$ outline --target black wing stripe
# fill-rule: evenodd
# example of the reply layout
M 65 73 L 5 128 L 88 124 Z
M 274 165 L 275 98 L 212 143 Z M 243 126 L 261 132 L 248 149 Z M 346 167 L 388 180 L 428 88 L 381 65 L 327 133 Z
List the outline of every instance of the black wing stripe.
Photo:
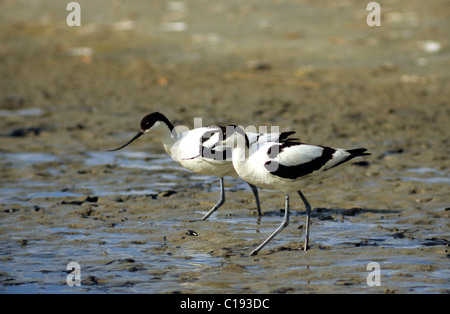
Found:
M 332 156 L 336 150 L 332 148 L 327 147 L 323 147 L 323 151 L 321 156 L 314 159 L 308 162 L 299 165 L 291 166 L 287 166 L 280 164 L 276 161 L 272 160 L 265 163 L 264 167 L 272 174 L 279 177 L 289 179 L 296 179 L 300 177 L 308 175 L 324 166 L 332 157 Z

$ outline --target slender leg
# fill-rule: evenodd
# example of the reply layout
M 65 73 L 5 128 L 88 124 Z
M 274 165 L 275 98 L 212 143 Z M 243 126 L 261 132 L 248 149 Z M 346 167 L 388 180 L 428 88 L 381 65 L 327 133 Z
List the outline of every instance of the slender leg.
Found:
M 250 183 L 247 182 L 247 183 L 250 187 L 254 195 L 258 212 L 258 216 L 262 216 L 262 212 L 261 211 L 259 197 L 258 192 L 258 188 L 254 185 Z
M 286 194 L 285 201 L 285 215 L 283 221 L 279 227 L 262 243 L 254 250 L 250 253 L 250 256 L 257 255 L 262 248 L 267 244 L 277 235 L 285 228 L 289 225 L 289 196 L 290 195 Z
M 225 197 L 224 186 L 223 177 L 220 177 L 220 190 L 221 188 L 220 198 L 214 207 L 206 214 L 204 216 L 201 220 L 205 220 L 221 206 L 225 201 Z
M 309 250 L 309 240 L 310 226 L 311 208 L 310 204 L 300 190 L 297 192 L 303 201 L 304 202 L 307 215 L 306 222 L 306 228 L 305 241 L 304 250 L 305 252 L 308 248 Z

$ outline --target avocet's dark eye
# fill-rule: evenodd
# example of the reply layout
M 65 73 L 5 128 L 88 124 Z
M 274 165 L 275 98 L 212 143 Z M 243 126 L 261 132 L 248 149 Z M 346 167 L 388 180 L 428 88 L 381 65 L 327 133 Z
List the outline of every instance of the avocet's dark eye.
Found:
M 145 119 L 144 118 L 141 122 L 141 130 L 146 130 L 150 129 L 152 125 L 151 125 L 150 121 L 149 121 Z
M 143 131 L 148 130 L 154 125 L 155 121 L 154 117 L 150 115 L 148 115 L 144 117 L 141 122 L 141 130 Z

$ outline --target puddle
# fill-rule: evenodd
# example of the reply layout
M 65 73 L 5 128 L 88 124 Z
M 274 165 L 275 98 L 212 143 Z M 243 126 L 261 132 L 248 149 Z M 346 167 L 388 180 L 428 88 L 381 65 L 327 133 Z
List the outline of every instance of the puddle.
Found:
M 45 112 L 41 109 L 37 108 L 28 108 L 30 109 L 11 110 L 0 110 L 0 116 L 7 117 L 26 116 L 32 116 L 41 115 Z
M 140 169 L 145 171 L 136 178 L 136 182 L 132 182 L 125 184 L 117 182 L 117 176 L 111 176 L 110 181 L 105 182 L 92 180 L 85 186 L 92 191 L 93 195 L 104 196 L 113 194 L 122 195 L 142 195 L 155 194 L 162 190 L 166 190 L 177 186 L 180 180 L 179 173 L 186 173 L 187 170 L 175 163 L 170 157 L 165 154 L 153 154 L 142 152 L 125 152 L 89 152 L 85 154 L 88 157 L 83 161 L 85 165 L 90 166 L 113 165 L 117 166 L 118 171 L 123 171 L 123 178 L 130 177 L 126 169 Z M 137 188 L 142 185 L 141 180 L 145 182 L 145 188 Z M 117 186 L 121 190 L 114 190 Z
M 425 167 L 419 168 L 413 168 L 405 170 L 404 172 L 410 174 L 414 174 L 414 176 L 403 176 L 399 177 L 404 181 L 409 182 L 416 182 L 446 184 L 450 184 L 450 174 L 446 171 L 441 171 L 436 169 Z
M 21 167 L 30 165 L 38 163 L 55 162 L 61 161 L 59 158 L 51 154 L 41 153 L 0 153 L 0 164 L 2 167 L 6 166 L 13 167 Z
M 411 177 L 401 177 L 402 180 L 408 182 L 418 182 L 429 183 L 446 184 L 450 184 L 450 178 L 437 177 L 429 178 Z
M 187 170 L 176 163 L 166 154 L 153 154 L 142 152 L 129 152 L 125 151 L 123 152 L 89 152 L 85 154 L 87 157 L 84 161 L 85 164 L 89 166 L 93 166 L 113 164 L 121 168 L 134 168 L 152 171 L 158 171 L 163 170 L 167 172 L 176 171 L 188 172 Z

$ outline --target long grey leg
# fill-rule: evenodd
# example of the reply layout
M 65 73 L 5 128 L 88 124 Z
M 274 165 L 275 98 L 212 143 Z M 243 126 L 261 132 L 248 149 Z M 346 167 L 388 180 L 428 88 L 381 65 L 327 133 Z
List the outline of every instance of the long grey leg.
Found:
M 220 187 L 221 191 L 220 198 L 214 207 L 206 214 L 204 216 L 201 220 L 205 220 L 221 206 L 222 206 L 225 201 L 225 197 L 224 186 L 223 177 L 220 177 Z
M 250 187 L 254 195 L 258 212 L 258 216 L 262 216 L 262 212 L 261 211 L 259 198 L 258 189 L 255 185 L 252 184 L 247 182 L 247 183 Z
M 257 255 L 262 248 L 267 244 L 277 235 L 285 228 L 289 225 L 289 196 L 290 195 L 286 194 L 285 201 L 285 213 L 283 221 L 279 227 L 262 243 L 254 250 L 250 253 L 250 256 Z
M 305 252 L 308 248 L 309 250 L 309 242 L 310 226 L 311 208 L 310 204 L 300 190 L 297 192 L 303 201 L 304 202 L 307 215 L 306 222 L 306 230 L 305 241 L 304 250 Z

